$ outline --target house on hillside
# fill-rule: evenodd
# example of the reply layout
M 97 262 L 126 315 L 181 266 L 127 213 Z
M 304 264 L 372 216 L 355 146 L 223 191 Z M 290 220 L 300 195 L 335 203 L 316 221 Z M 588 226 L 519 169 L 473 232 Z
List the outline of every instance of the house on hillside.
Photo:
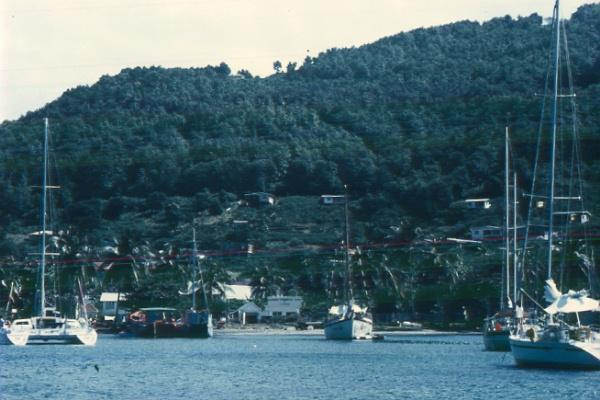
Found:
M 244 199 L 247 206 L 257 208 L 265 206 L 271 206 L 275 204 L 275 196 L 269 193 L 263 192 L 257 192 L 251 193 L 244 194 Z
M 501 227 L 487 225 L 489 226 L 476 227 L 470 228 L 470 232 L 472 240 L 483 240 L 498 239 L 503 237 L 503 228 Z
M 490 209 L 492 206 L 491 200 L 488 198 L 475 198 L 471 199 L 468 199 L 464 200 L 464 202 L 467 208 L 472 209 Z
M 321 195 L 320 202 L 321 204 L 326 205 L 344 204 L 345 202 L 345 196 L 343 195 Z

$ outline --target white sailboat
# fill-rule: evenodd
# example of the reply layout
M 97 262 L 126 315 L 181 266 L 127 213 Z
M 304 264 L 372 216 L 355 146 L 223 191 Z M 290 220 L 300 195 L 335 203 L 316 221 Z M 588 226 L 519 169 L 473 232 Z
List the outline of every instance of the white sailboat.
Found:
M 556 177 L 557 105 L 559 97 L 567 97 L 574 102 L 574 94 L 571 89 L 566 93 L 559 93 L 559 63 L 561 51 L 561 29 L 559 0 L 556 0 L 554 12 L 554 33 L 555 37 L 554 58 L 554 77 L 550 164 L 548 194 L 539 203 L 547 202 L 548 211 L 547 218 L 547 231 L 544 236 L 547 241 L 547 277 L 545 289 L 546 300 L 552 304 L 543 309 L 547 316 L 543 326 L 519 324 L 516 333 L 510 336 L 511 351 L 517 364 L 521 366 L 535 366 L 547 368 L 575 368 L 600 369 L 600 334 L 581 324 L 579 313 L 598 310 L 599 302 L 588 297 L 587 291 L 570 291 L 565 294 L 560 293 L 552 279 L 553 265 L 554 240 L 559 234 L 554 230 L 555 216 L 566 216 L 569 221 L 578 219 L 583 224 L 589 220 L 589 213 L 583 210 L 573 210 L 571 203 L 582 202 L 581 184 L 578 193 L 567 193 L 566 197 L 556 193 Z M 558 201 L 566 201 L 567 208 L 560 210 L 554 205 Z M 542 197 L 535 195 L 535 183 L 533 183 L 531 197 L 538 199 Z M 576 137 L 572 141 L 576 145 Z
M 48 121 L 46 117 L 44 133 L 44 162 L 42 188 L 42 216 L 40 238 L 41 236 L 41 249 L 37 298 L 37 315 L 30 318 L 13 320 L 12 324 L 0 328 L 0 344 L 23 346 L 33 344 L 78 344 L 93 346 L 97 340 L 97 333 L 90 325 L 86 314 L 85 307 L 80 307 L 82 316 L 77 319 L 69 319 L 60 315 L 55 308 L 46 306 L 45 279 L 46 258 L 49 254 L 46 248 L 46 235 L 51 234 L 47 229 L 47 190 L 56 187 L 48 184 Z M 79 287 L 81 298 L 83 304 L 83 292 L 81 286 Z
M 372 335 L 373 321 L 368 313 L 368 309 L 361 307 L 354 303 L 351 286 L 351 277 L 349 237 L 348 208 L 348 197 L 346 192 L 345 197 L 345 266 L 344 293 L 344 300 L 343 304 L 331 307 L 329 311 L 329 316 L 324 325 L 324 332 L 326 339 L 343 340 L 366 339 L 373 339 Z

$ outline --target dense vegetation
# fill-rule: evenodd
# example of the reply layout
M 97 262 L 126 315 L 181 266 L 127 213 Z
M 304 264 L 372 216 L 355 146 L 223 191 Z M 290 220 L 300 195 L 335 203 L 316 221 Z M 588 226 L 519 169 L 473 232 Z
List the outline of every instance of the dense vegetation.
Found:
M 356 291 L 382 313 L 397 310 L 432 316 L 446 322 L 461 316 L 464 308 L 478 317 L 497 305 L 501 260 L 497 243 L 457 245 L 440 239 L 467 236 L 470 225 L 501 224 L 501 201 L 486 211 L 468 211 L 457 204 L 469 197 L 501 198 L 503 191 L 503 126 L 511 125 L 513 150 L 523 189 L 529 184 L 540 106 L 549 53 L 551 28 L 537 15 L 515 19 L 503 16 L 481 24 L 467 21 L 398 34 L 358 48 L 332 49 L 299 65 L 274 62 L 275 74 L 261 79 L 243 70 L 234 75 L 226 64 L 191 69 L 135 68 L 101 78 L 95 85 L 74 88 L 41 109 L 0 125 L 0 246 L 2 279 L 22 283 L 21 306 L 27 307 L 35 281 L 35 241 L 26 236 L 39 226 L 39 187 L 43 117 L 49 117 L 52 135 L 53 182 L 62 188 L 54 192 L 61 231 L 52 242 L 64 253 L 55 265 L 59 289 L 71 287 L 74 277 L 83 274 L 93 295 L 110 288 L 131 291 L 133 306 L 188 301 L 176 295 L 189 277 L 188 262 L 192 226 L 197 227 L 200 248 L 209 255 L 205 265 L 209 282 L 249 280 L 259 297 L 276 292 L 305 294 L 310 310 L 321 309 L 340 293 L 341 277 L 336 259 L 341 260 L 339 244 L 343 236 L 343 208 L 319 205 L 319 194 L 340 194 L 347 183 L 351 197 L 351 241 L 363 249 L 353 257 Z M 582 6 L 566 24 L 580 115 L 584 167 L 592 214 L 598 214 L 599 182 L 600 75 L 600 5 Z M 272 192 L 278 200 L 275 206 L 256 209 L 242 205 L 245 192 Z M 2 286 L 0 299 L 7 299 L 8 289 Z

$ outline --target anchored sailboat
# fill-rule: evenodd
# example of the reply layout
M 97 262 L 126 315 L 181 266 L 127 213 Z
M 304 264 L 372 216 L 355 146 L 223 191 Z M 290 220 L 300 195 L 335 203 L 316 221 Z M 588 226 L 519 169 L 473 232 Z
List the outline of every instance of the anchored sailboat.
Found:
M 517 262 L 516 258 L 517 228 L 517 191 L 516 174 L 513 174 L 513 192 L 512 197 L 513 202 L 512 207 L 513 220 L 512 229 L 510 222 L 511 207 L 510 202 L 511 195 L 510 190 L 510 173 L 509 130 L 506 126 L 505 133 L 505 192 L 504 241 L 504 261 L 503 278 L 501 283 L 500 310 L 492 316 L 484 319 L 483 332 L 484 346 L 487 351 L 510 351 L 509 335 L 515 326 L 514 321 L 514 307 L 517 296 Z M 510 292 L 511 284 L 511 228 L 512 230 L 512 245 L 513 261 L 512 265 L 513 279 L 513 288 L 512 301 Z
M 330 318 L 325 322 L 324 331 L 326 339 L 348 340 L 359 339 L 371 339 L 373 324 L 372 320 L 367 312 L 367 308 L 363 308 L 354 303 L 352 292 L 351 283 L 350 249 L 349 242 L 348 203 L 348 196 L 345 192 L 345 202 L 344 206 L 345 222 L 345 268 L 344 291 L 344 300 L 343 304 L 331 307 L 329 314 Z
M 97 332 L 90 326 L 86 313 L 85 305 L 81 307 L 82 315 L 80 319 L 70 319 L 60 316 L 55 307 L 47 307 L 45 289 L 46 257 L 50 255 L 47 251 L 46 236 L 53 233 L 47 230 L 47 193 L 49 189 L 58 188 L 48 183 L 48 121 L 46 117 L 44 133 L 44 161 L 42 183 L 42 205 L 41 230 L 39 234 L 41 239 L 41 247 L 38 286 L 36 296 L 37 315 L 30 318 L 14 320 L 10 326 L 6 326 L 0 329 L 0 344 L 24 345 L 33 344 L 81 344 L 91 346 L 95 345 L 97 338 Z M 82 287 L 79 281 L 79 292 L 82 305 L 84 301 Z
M 571 120 L 573 132 L 572 142 L 573 146 L 570 168 L 566 168 L 570 176 L 568 185 L 561 184 L 557 178 L 566 175 L 557 169 L 557 137 L 559 133 L 557 116 L 559 99 L 567 98 L 574 114 L 574 96 L 569 69 L 567 75 L 569 79 L 569 90 L 565 93 L 560 92 L 560 58 L 562 50 L 567 54 L 566 37 L 561 29 L 559 0 L 555 4 L 553 22 L 555 39 L 552 108 L 552 126 L 550 139 L 549 180 L 548 194 L 543 196 L 536 195 L 536 176 L 538 157 L 534 169 L 529 214 L 532 211 L 535 197 L 535 203 L 547 208 L 545 240 L 547 241 L 547 277 L 545 289 L 546 299 L 551 305 L 543 309 L 547 316 L 543 326 L 533 325 L 526 325 L 519 321 L 518 330 L 510 338 L 512 353 L 517 364 L 523 366 L 539 366 L 547 368 L 583 368 L 600 369 L 600 333 L 593 331 L 590 327 L 582 325 L 579 313 L 598 309 L 598 301 L 588 297 L 588 290 L 572 291 L 562 295 L 553 280 L 553 253 L 557 253 L 555 242 L 563 247 L 561 253 L 565 254 L 566 244 L 571 235 L 570 226 L 580 223 L 585 233 L 585 225 L 589 220 L 589 214 L 583 206 L 583 197 L 580 170 L 577 164 L 579 152 L 575 118 Z M 556 218 L 565 218 L 565 230 L 561 232 L 557 229 Z M 525 248 L 530 224 L 528 217 L 524 248 Z M 572 184 L 573 174 L 580 181 L 576 184 Z M 583 256 L 587 263 L 591 263 L 592 257 Z M 538 155 L 542 141 L 538 140 Z M 561 39 L 566 45 L 561 49 Z M 523 253 L 523 265 L 526 260 Z M 559 192 L 565 191 L 564 195 Z

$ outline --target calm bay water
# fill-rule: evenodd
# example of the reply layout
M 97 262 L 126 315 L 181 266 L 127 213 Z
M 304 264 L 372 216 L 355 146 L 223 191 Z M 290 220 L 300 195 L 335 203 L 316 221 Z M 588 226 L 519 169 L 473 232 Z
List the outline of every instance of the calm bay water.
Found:
M 319 336 L 283 335 L 219 335 L 207 340 L 177 339 L 149 340 L 108 336 L 101 336 L 96 347 L 90 348 L 67 346 L 34 346 L 21 348 L 6 346 L 0 347 L 0 400 L 20 399 L 215 399 L 320 399 L 479 398 L 483 399 L 512 398 L 534 399 L 561 398 L 600 399 L 600 372 L 531 370 L 516 369 L 510 354 L 484 352 L 481 336 L 387 336 L 383 342 L 330 342 Z

